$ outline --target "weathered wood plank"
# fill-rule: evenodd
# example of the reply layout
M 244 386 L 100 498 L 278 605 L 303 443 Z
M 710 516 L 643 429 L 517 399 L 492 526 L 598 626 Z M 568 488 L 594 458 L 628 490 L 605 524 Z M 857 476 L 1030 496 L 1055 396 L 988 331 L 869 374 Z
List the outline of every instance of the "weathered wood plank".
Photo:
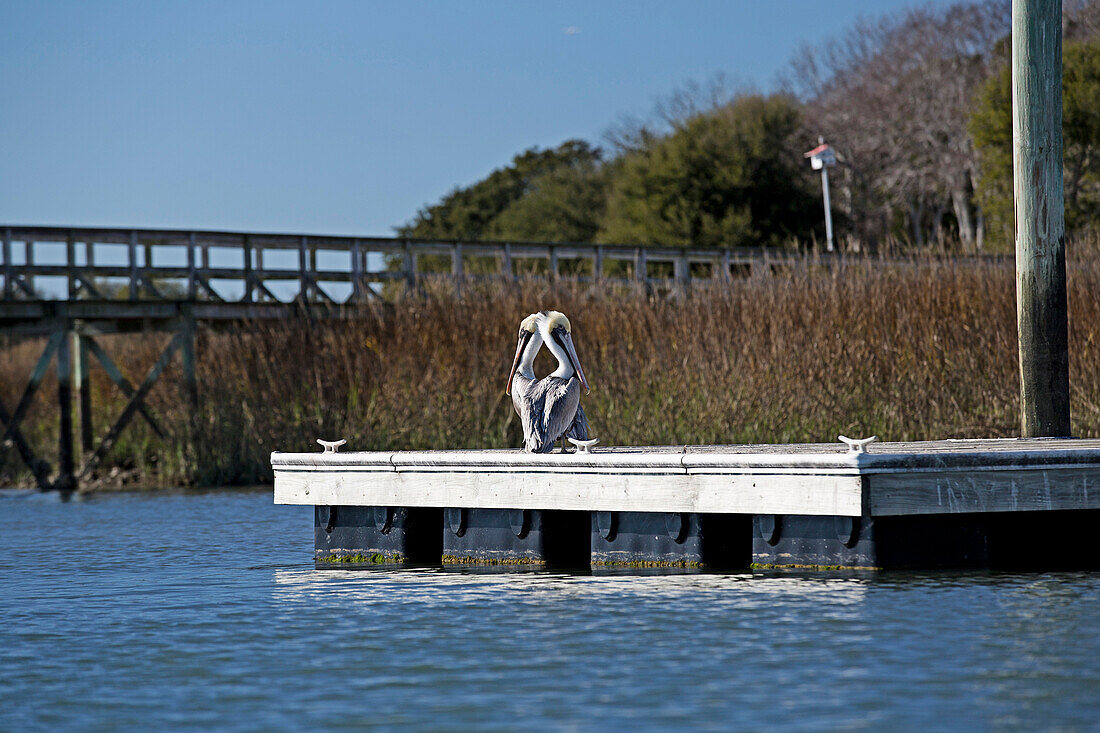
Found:
M 876 516 L 895 515 L 1100 509 L 1100 467 L 1077 467 L 1048 468 L 1040 467 L 1023 470 L 984 470 L 878 474 L 870 477 L 869 494 L 871 513 Z
M 659 474 L 530 472 L 460 472 L 300 471 L 276 470 L 275 502 L 282 504 L 318 504 L 380 506 L 549 509 L 603 511 L 633 511 L 778 514 L 791 513 L 859 516 L 861 511 L 860 481 L 858 477 L 832 476 L 824 481 L 807 482 L 804 477 L 787 475 L 718 477 Z
M 333 454 L 272 454 L 276 503 L 487 508 L 569 509 L 574 510 L 829 515 L 845 516 L 1093 509 L 1100 508 L 1100 441 L 1076 440 L 1046 441 L 1001 440 L 879 444 L 871 453 L 850 453 L 842 446 L 816 445 L 613 448 L 586 454 L 529 455 L 518 451 L 419 451 Z

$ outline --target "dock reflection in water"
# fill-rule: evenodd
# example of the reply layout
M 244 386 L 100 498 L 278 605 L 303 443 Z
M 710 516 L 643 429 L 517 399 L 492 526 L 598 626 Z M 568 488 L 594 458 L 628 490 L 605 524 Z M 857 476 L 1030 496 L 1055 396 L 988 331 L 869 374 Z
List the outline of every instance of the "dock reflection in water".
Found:
M 357 726 L 492 730 L 632 727 L 721 729 L 935 727 L 1090 728 L 1100 716 L 1100 639 L 1100 574 L 660 574 L 584 575 L 443 570 L 314 571 L 310 512 L 272 506 L 270 493 L 222 492 L 107 496 L 66 504 L 39 495 L 0 492 L 0 729 L 203 727 L 237 729 Z

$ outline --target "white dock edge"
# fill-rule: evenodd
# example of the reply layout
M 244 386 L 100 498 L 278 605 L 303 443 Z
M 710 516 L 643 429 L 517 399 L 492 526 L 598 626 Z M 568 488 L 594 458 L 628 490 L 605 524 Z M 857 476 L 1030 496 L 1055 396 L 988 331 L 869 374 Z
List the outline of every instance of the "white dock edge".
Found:
M 579 510 L 594 511 L 873 516 L 983 512 L 1100 509 L 1100 441 L 1068 439 L 1046 440 L 1001 440 L 876 443 L 865 453 L 852 453 L 839 444 L 626 447 L 597 449 L 590 453 L 534 455 L 512 450 L 273 453 L 271 459 L 275 475 L 274 498 L 276 504 Z

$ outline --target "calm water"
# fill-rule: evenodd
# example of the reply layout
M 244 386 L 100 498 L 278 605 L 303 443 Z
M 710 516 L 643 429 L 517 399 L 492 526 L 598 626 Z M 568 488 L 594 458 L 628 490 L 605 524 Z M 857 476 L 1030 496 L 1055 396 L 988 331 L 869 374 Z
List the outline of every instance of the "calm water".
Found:
M 0 729 L 211 728 L 239 730 L 372 726 L 441 729 L 610 729 L 614 727 L 735 729 L 846 728 L 1023 728 L 1098 729 L 1100 716 L 1100 574 L 883 574 L 865 577 L 765 575 L 577 576 L 550 573 L 486 574 L 451 571 L 313 571 L 311 509 L 271 506 L 270 494 L 242 492 L 106 496 L 63 504 L 54 496 L 0 491 Z

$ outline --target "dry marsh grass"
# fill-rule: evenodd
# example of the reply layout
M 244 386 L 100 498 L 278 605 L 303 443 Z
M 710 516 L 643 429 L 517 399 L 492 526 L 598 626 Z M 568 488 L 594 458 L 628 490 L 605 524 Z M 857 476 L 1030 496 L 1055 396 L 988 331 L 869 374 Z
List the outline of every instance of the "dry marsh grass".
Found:
M 920 257 L 902 265 L 864 259 L 827 269 L 810 260 L 790 270 L 670 297 L 604 286 L 536 281 L 467 287 L 460 298 L 443 292 L 371 306 L 355 320 L 258 324 L 228 332 L 203 332 L 198 340 L 200 411 L 196 441 L 188 444 L 175 364 L 152 393 L 150 403 L 176 438 L 162 442 L 140 421 L 126 431 L 101 473 L 119 466 L 122 478 L 153 485 L 246 483 L 270 480 L 269 451 L 315 451 L 314 437 L 347 438 L 351 450 L 518 446 L 520 429 L 504 390 L 519 320 L 534 309 L 557 308 L 571 317 L 576 345 L 593 389 L 583 400 L 595 435 L 605 444 L 663 444 L 834 441 L 838 433 L 891 440 L 1010 436 L 1018 433 L 1018 387 L 1013 265 Z M 1073 430 L 1080 436 L 1100 436 L 1100 379 L 1095 365 L 1100 354 L 1100 258 L 1089 256 L 1070 263 L 1070 329 Z M 42 342 L 24 342 L 0 350 L 0 397 L 11 410 L 40 350 Z M 105 345 L 132 381 L 138 382 L 166 340 L 165 335 L 105 339 Z M 56 445 L 56 385 L 46 380 L 26 428 L 37 448 Z M 101 371 L 92 369 L 100 435 L 124 404 Z M 28 481 L 13 451 L 5 449 L 2 481 L 7 484 Z M 549 371 L 552 360 L 544 351 L 535 370 Z

